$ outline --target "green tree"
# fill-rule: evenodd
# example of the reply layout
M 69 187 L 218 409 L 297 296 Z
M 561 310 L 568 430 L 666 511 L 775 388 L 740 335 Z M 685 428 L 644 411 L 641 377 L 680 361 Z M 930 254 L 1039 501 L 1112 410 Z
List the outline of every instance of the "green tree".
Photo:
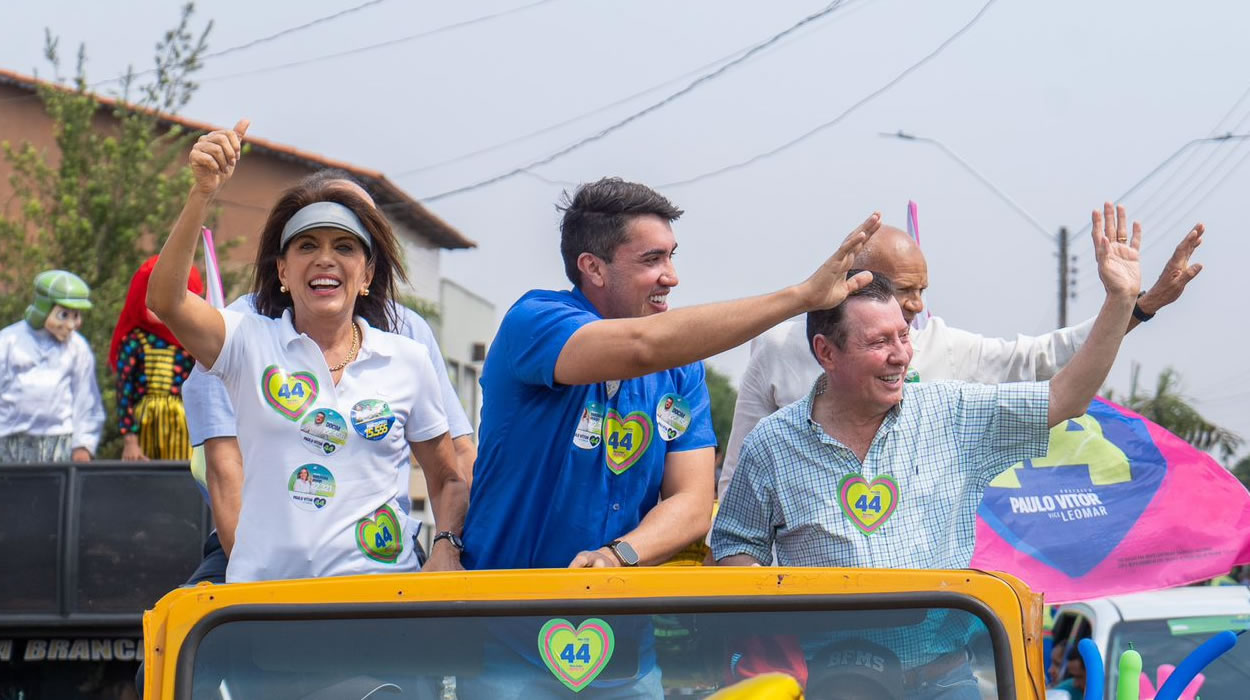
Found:
M 1172 367 L 1165 368 L 1157 378 L 1153 394 L 1146 394 L 1139 391 L 1140 364 L 1133 364 L 1129 397 L 1117 400 L 1127 407 L 1168 430 L 1200 450 L 1217 450 L 1226 465 L 1244 441 L 1240 436 L 1205 419 L 1181 392 L 1180 377 Z
M 1247 489 L 1250 490 L 1250 456 L 1246 456 L 1239 460 L 1231 470 L 1232 472 Z
M 718 442 L 716 465 L 719 468 L 728 444 L 737 397 L 737 392 L 727 375 L 721 373 L 705 363 L 706 375 L 706 382 L 709 393 L 711 411 L 714 431 Z
M 211 22 L 197 35 L 191 31 L 192 4 L 185 5 L 177 26 L 165 33 L 156 46 L 154 68 L 138 74 L 130 70 L 108 103 L 88 91 L 85 47 L 80 46 L 74 76 L 68 82 L 62 78 L 58 39 L 46 32 L 45 55 L 54 73 L 55 84 L 39 84 L 37 94 L 53 123 L 55 153 L 43 152 L 30 143 L 0 142 L 0 155 L 13 167 L 14 215 L 0 215 L 0 253 L 5 261 L 0 270 L 0 319 L 19 320 L 29 300 L 32 281 L 37 272 L 54 267 L 79 274 L 92 288 L 93 309 L 85 314 L 82 331 L 95 351 L 99 381 L 109 418 L 104 439 L 116 436 L 112 374 L 106 366 L 109 342 L 133 272 L 163 239 L 175 219 L 193 179 L 183 160 L 197 135 L 161 120 L 161 114 L 175 113 L 187 104 L 197 86 L 190 77 L 199 68 Z M 101 456 L 113 456 L 121 450 L 117 445 L 102 445 Z

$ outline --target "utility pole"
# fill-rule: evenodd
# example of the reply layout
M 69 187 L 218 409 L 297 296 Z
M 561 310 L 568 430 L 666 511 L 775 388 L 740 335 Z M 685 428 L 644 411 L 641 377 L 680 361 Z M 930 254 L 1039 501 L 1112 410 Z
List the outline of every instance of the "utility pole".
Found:
M 1069 237 L 1067 227 L 1061 227 L 1057 236 L 1059 272 L 1058 295 L 1058 328 L 1063 328 L 1067 326 L 1067 306 L 1069 290 L 1069 272 L 1070 268 L 1068 251 Z

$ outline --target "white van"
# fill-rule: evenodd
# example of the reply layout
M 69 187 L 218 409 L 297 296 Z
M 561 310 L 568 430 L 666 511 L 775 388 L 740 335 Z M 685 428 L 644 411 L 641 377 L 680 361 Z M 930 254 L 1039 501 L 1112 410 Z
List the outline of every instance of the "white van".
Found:
M 1245 586 L 1196 586 L 1145 593 L 1110 597 L 1063 605 L 1055 615 L 1054 642 L 1070 649 L 1083 638 L 1091 638 L 1099 648 L 1105 662 L 1107 698 L 1114 698 L 1120 654 L 1130 648 L 1136 649 L 1143 657 L 1143 672 L 1157 691 L 1157 668 L 1162 665 L 1177 665 L 1197 647 L 1216 633 L 1225 630 L 1240 632 L 1250 628 L 1250 590 Z M 1198 693 L 1202 700 L 1243 700 L 1250 696 L 1250 639 L 1245 639 L 1204 671 L 1205 679 Z M 1143 691 L 1142 700 L 1153 696 Z

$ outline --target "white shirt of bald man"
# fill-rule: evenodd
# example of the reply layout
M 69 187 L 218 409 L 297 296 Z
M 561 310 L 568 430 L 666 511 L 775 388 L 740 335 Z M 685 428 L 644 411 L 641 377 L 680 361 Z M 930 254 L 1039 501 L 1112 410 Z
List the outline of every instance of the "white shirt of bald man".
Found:
M 1094 320 L 1034 337 L 1020 335 L 1014 340 L 991 338 L 949 327 L 940 317 L 930 317 L 922 329 L 913 329 L 910 335 L 914 353 L 907 380 L 927 382 L 956 380 L 984 384 L 995 384 L 1018 381 L 1037 381 L 1050 379 L 1070 360 L 1089 334 Z M 806 396 L 822 370 L 808 347 L 805 317 L 797 317 L 773 328 L 753 340 L 750 346 L 750 358 L 740 386 L 727 451 L 718 485 L 718 497 L 723 497 L 735 472 L 744 439 L 761 420 L 781 408 Z

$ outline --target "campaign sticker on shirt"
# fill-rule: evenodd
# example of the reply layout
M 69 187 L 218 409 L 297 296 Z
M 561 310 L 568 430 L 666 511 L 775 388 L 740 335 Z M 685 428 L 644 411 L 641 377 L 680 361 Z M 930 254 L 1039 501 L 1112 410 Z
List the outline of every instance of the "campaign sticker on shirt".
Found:
M 660 438 L 667 442 L 675 439 L 684 433 L 689 427 L 691 420 L 691 411 L 685 398 L 678 394 L 668 393 L 661 398 L 656 408 L 656 421 Z
M 588 401 L 580 415 L 579 422 L 573 440 L 574 445 L 582 449 L 595 449 L 602 443 L 602 431 L 605 408 L 602 404 L 592 401 Z
M 305 464 L 294 470 L 288 482 L 288 489 L 293 503 L 302 510 L 315 511 L 323 509 L 334 496 L 336 490 L 334 477 L 326 467 L 316 464 Z
M 395 563 L 403 550 L 403 535 L 398 517 L 389 504 L 379 508 L 372 514 L 358 521 L 355 527 L 356 542 L 360 552 L 370 559 L 387 564 Z
M 368 440 L 380 440 L 388 434 L 395 420 L 394 416 L 387 402 L 376 399 L 368 399 L 356 403 L 351 410 L 351 423 L 357 433 Z
M 302 444 L 311 451 L 319 455 L 331 455 L 335 453 L 345 445 L 349 435 L 346 422 L 338 412 L 332 409 L 324 408 L 317 408 L 307 415 L 302 422 L 300 428 Z
M 844 476 L 839 485 L 839 500 L 844 512 L 853 525 L 865 535 L 871 535 L 889 520 L 900 500 L 899 487 L 891 475 L 882 475 L 869 482 L 860 474 L 852 473 Z
M 622 474 L 635 464 L 646 452 L 652 442 L 653 428 L 648 415 L 643 411 L 635 411 L 623 416 L 614 409 L 610 409 L 604 423 L 604 441 L 606 445 L 605 456 L 609 470 L 618 475 Z
M 307 371 L 287 372 L 275 365 L 270 365 L 264 370 L 260 381 L 262 394 L 266 403 L 279 414 L 291 421 L 298 421 L 308 408 L 314 404 L 319 392 L 319 385 L 315 374 Z
M 919 373 L 914 367 L 909 367 L 906 372 L 904 378 L 904 383 L 918 383 L 922 380 Z

